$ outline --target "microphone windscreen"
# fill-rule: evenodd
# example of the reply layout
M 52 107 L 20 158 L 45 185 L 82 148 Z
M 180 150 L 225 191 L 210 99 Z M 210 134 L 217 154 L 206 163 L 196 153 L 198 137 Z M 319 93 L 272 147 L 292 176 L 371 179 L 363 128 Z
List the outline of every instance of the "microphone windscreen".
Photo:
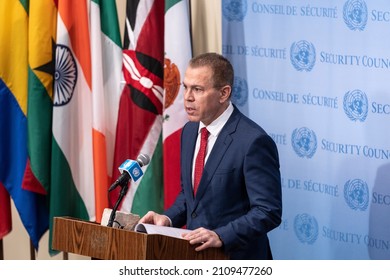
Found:
M 137 158 L 137 162 L 139 163 L 141 167 L 146 165 L 149 164 L 150 160 L 150 157 L 148 155 L 144 154 L 140 154 Z

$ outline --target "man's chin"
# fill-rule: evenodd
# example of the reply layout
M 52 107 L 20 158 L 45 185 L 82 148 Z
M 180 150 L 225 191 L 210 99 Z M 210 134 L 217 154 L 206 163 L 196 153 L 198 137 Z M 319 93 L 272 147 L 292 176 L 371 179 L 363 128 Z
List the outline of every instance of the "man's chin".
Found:
M 198 122 L 199 120 L 199 118 L 195 116 L 189 115 L 187 115 L 189 121 L 194 122 Z

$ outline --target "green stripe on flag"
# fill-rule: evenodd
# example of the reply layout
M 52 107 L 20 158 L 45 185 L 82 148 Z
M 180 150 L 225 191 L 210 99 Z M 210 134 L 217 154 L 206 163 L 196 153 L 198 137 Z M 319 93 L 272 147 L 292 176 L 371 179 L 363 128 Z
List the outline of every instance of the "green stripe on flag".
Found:
M 23 6 L 27 14 L 29 14 L 29 6 L 28 8 L 29 4 L 29 0 L 20 0 L 21 5 Z
M 94 2 L 99 2 L 101 14 L 101 28 L 103 33 L 108 37 L 117 45 L 122 48 L 121 38 L 120 33 L 118 21 L 118 18 L 111 15 L 117 15 L 117 11 L 116 2 L 114 1 L 96 1 Z
M 165 13 L 173 6 L 182 1 L 183 0 L 166 0 L 165 3 Z
M 51 144 L 52 138 L 52 101 L 41 82 L 29 66 L 28 79 L 29 92 L 28 101 L 28 138 L 29 146 L 28 144 L 31 168 L 35 176 L 46 190 L 49 191 L 50 181 Z
M 89 216 L 85 205 L 80 195 L 77 190 L 73 180 L 69 164 L 54 138 L 53 137 L 52 146 L 52 169 L 57 176 L 52 176 L 51 180 L 50 211 L 50 225 L 49 248 L 52 254 L 56 251 L 51 250 L 53 227 L 53 218 L 59 216 L 70 216 L 79 218 L 83 220 L 89 220 Z
M 134 197 L 131 212 L 138 215 L 143 216 L 150 210 L 154 211 L 158 213 L 162 213 L 164 204 L 162 183 L 163 181 L 163 171 L 161 167 L 162 159 L 162 136 L 160 135 L 156 148 L 154 152 L 147 170 L 142 178 L 142 180 L 138 187 Z

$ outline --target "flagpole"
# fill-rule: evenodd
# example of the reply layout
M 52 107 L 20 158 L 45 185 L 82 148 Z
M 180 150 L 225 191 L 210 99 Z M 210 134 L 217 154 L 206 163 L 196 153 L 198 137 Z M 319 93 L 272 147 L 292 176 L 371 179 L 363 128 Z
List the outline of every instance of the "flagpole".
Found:
M 0 239 L 0 260 L 4 260 L 3 244 L 3 239 Z
M 32 241 L 30 238 L 30 260 L 36 260 L 36 258 L 35 249 Z
M 192 7 L 191 5 L 192 1 L 190 0 L 188 0 L 189 14 L 189 24 L 190 40 L 191 50 L 193 50 L 193 44 L 192 27 Z M 191 52 L 192 54 L 192 51 Z

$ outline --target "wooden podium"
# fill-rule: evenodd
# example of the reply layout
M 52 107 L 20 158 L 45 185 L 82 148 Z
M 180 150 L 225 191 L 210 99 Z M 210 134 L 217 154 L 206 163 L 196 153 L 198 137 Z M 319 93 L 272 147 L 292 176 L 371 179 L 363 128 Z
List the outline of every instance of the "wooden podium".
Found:
M 113 260 L 184 260 L 188 259 L 199 260 L 221 260 L 228 259 L 220 248 L 210 248 L 200 252 L 195 251 L 195 247 L 191 245 L 185 240 L 162 235 L 147 234 L 104 226 L 97 223 L 85 221 L 68 217 L 54 217 L 52 248 L 55 250 L 87 256 L 94 259 Z

